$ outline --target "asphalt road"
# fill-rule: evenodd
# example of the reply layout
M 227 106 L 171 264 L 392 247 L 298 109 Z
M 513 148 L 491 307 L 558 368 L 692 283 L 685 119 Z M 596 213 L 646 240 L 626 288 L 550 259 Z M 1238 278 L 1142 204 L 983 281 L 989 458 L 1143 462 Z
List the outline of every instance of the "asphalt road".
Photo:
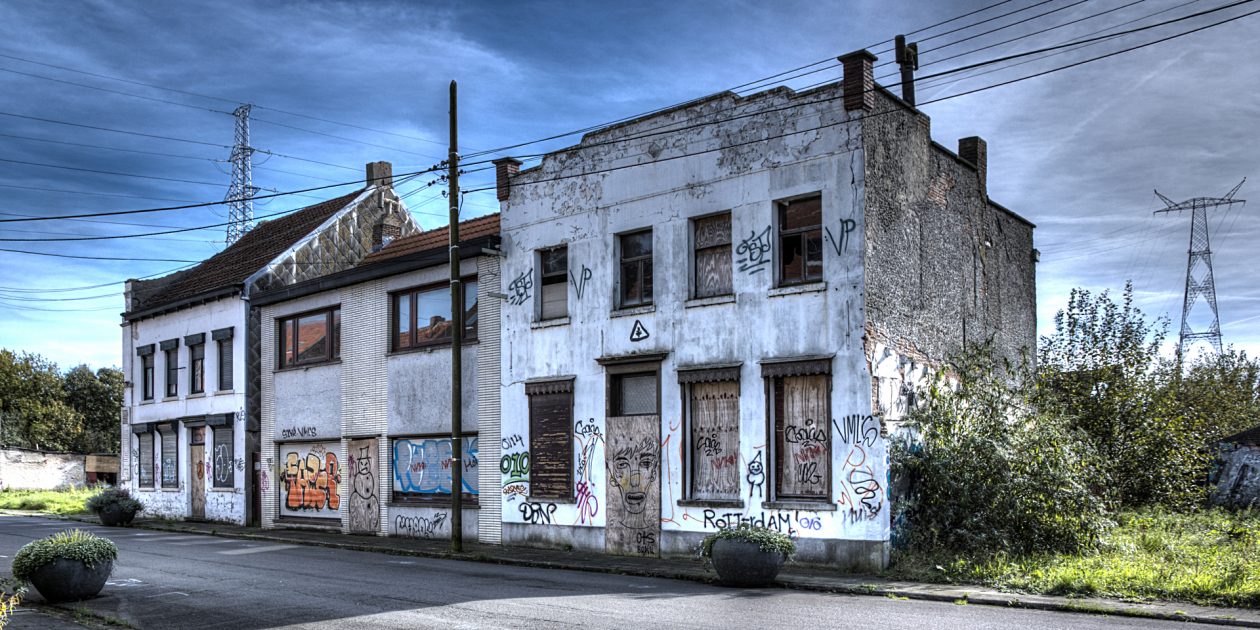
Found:
M 238 630 L 261 628 L 523 628 L 546 627 L 618 628 L 786 628 L 808 630 L 820 628 L 905 629 L 1066 628 L 1208 628 L 1196 624 L 859 596 L 837 595 L 778 589 L 730 589 L 691 582 L 409 557 L 193 535 L 79 525 L 117 542 L 120 557 L 103 595 L 86 603 L 92 611 L 128 622 L 138 628 L 219 628 Z M 23 543 L 75 525 L 47 519 L 0 516 L 0 568 L 7 573 L 13 555 Z M 20 617 L 21 627 L 39 627 L 37 616 Z

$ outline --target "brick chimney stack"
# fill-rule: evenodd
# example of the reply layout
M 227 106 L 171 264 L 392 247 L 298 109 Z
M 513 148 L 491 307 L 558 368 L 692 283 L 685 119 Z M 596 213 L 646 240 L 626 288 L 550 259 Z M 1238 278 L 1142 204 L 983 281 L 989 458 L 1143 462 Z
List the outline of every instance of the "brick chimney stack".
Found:
M 874 108 L 875 101 L 873 69 L 873 62 L 878 58 L 867 50 L 862 49 L 837 58 L 843 64 L 843 80 L 842 84 L 844 105 L 845 111 L 862 110 L 868 111 Z
M 977 170 L 979 189 L 982 194 L 987 196 L 987 143 L 981 137 L 973 136 L 960 139 L 958 145 L 958 154 L 960 158 L 974 166 Z
M 502 158 L 493 161 L 496 171 L 496 187 L 497 197 L 500 202 L 508 200 L 510 196 L 510 178 L 518 174 L 522 163 L 519 159 L 509 158 Z
M 385 161 L 367 163 L 366 168 L 366 182 L 368 186 L 377 185 L 387 188 L 392 188 L 392 163 Z
M 401 236 L 402 221 L 391 212 L 386 211 L 377 221 L 373 226 L 372 235 L 371 251 L 376 252 Z

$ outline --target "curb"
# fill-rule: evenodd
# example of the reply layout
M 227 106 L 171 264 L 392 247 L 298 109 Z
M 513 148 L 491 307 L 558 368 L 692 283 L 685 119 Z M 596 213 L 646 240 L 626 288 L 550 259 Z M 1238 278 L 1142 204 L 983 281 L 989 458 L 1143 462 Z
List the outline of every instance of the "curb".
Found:
M 1167 612 L 1146 609 L 1107 600 L 1059 600 L 1050 596 L 1027 595 L 998 593 L 973 593 L 964 591 L 959 595 L 927 592 L 877 584 L 818 584 L 806 576 L 799 577 L 787 576 L 779 578 L 777 585 L 782 588 L 805 591 L 1001 607 L 1186 622 L 1235 627 L 1260 628 L 1260 620 L 1241 619 L 1186 613 L 1182 611 Z M 631 567 L 604 567 L 592 565 L 574 565 L 561 562 L 491 556 L 479 553 L 461 553 L 408 549 L 387 548 L 364 544 L 297 539 L 272 534 L 199 529 L 172 524 L 146 522 L 131 524 L 132 528 L 214 536 L 226 538 L 275 542 L 402 556 L 441 559 L 533 568 L 553 569 L 683 580 L 718 585 L 716 575 L 709 572 L 688 572 L 670 568 L 650 569 Z M 0 514 L 39 517 L 96 524 L 97 520 L 81 517 L 0 510 Z

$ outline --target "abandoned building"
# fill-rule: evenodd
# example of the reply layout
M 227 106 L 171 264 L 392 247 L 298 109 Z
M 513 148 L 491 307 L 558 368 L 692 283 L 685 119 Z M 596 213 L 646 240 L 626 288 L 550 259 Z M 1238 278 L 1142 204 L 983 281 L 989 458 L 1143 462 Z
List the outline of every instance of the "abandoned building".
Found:
M 913 405 L 915 382 L 969 342 L 991 342 L 998 353 L 1012 359 L 1035 348 L 1035 256 L 1031 223 L 987 198 L 985 141 L 965 137 L 956 153 L 932 141 L 928 117 L 872 80 L 872 54 L 861 51 L 843 57 L 844 81 L 800 92 L 779 88 L 743 97 L 728 92 L 587 134 L 577 146 L 547 154 L 538 166 L 522 171 L 514 158 L 496 161 L 503 250 L 500 494 L 504 544 L 567 547 L 626 555 L 690 555 L 705 534 L 744 522 L 764 525 L 798 537 L 798 560 L 842 568 L 872 569 L 886 565 L 889 551 L 888 427 Z
M 1238 509 L 1260 506 L 1260 425 L 1251 428 L 1225 438 L 1219 442 L 1217 467 L 1214 473 L 1215 488 L 1211 498 L 1215 504 Z
M 420 231 L 392 187 L 391 165 L 385 162 L 368 163 L 365 188 L 261 223 L 219 253 L 189 269 L 151 280 L 128 280 L 122 326 L 123 371 L 126 376 L 121 423 L 122 441 L 119 483 L 133 491 L 149 515 L 160 518 L 217 520 L 241 524 L 257 523 L 259 506 L 257 485 L 259 344 L 258 313 L 249 300 L 260 290 L 287 285 L 354 266 L 384 241 Z
M 449 538 L 453 527 L 452 362 L 453 353 L 449 234 L 445 227 L 399 239 L 344 271 L 258 293 L 252 302 L 261 309 L 261 456 L 264 462 L 262 527 L 328 528 L 347 533 L 424 538 Z M 496 214 L 461 223 L 460 264 L 464 335 L 460 350 L 462 382 L 460 484 L 463 537 L 493 543 L 499 542 L 498 404 L 499 392 L 499 220 Z M 491 503 L 479 500 L 482 488 L 491 488 Z

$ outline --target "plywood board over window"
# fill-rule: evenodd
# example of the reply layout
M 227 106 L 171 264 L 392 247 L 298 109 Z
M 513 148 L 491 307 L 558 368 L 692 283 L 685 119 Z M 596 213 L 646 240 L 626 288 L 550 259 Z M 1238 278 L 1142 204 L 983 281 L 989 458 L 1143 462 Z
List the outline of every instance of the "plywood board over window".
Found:
M 701 298 L 732 294 L 732 264 L 730 212 L 694 220 L 694 268 L 695 272 L 694 285 L 694 297 Z
M 815 374 L 799 376 L 786 376 L 773 379 L 775 449 L 776 453 L 776 493 L 779 498 L 788 498 L 829 501 L 831 452 L 830 425 L 827 401 L 830 387 L 830 375 Z
M 695 499 L 718 500 L 737 500 L 739 496 L 739 381 L 697 382 L 689 385 L 688 407 L 690 426 L 691 497 Z

